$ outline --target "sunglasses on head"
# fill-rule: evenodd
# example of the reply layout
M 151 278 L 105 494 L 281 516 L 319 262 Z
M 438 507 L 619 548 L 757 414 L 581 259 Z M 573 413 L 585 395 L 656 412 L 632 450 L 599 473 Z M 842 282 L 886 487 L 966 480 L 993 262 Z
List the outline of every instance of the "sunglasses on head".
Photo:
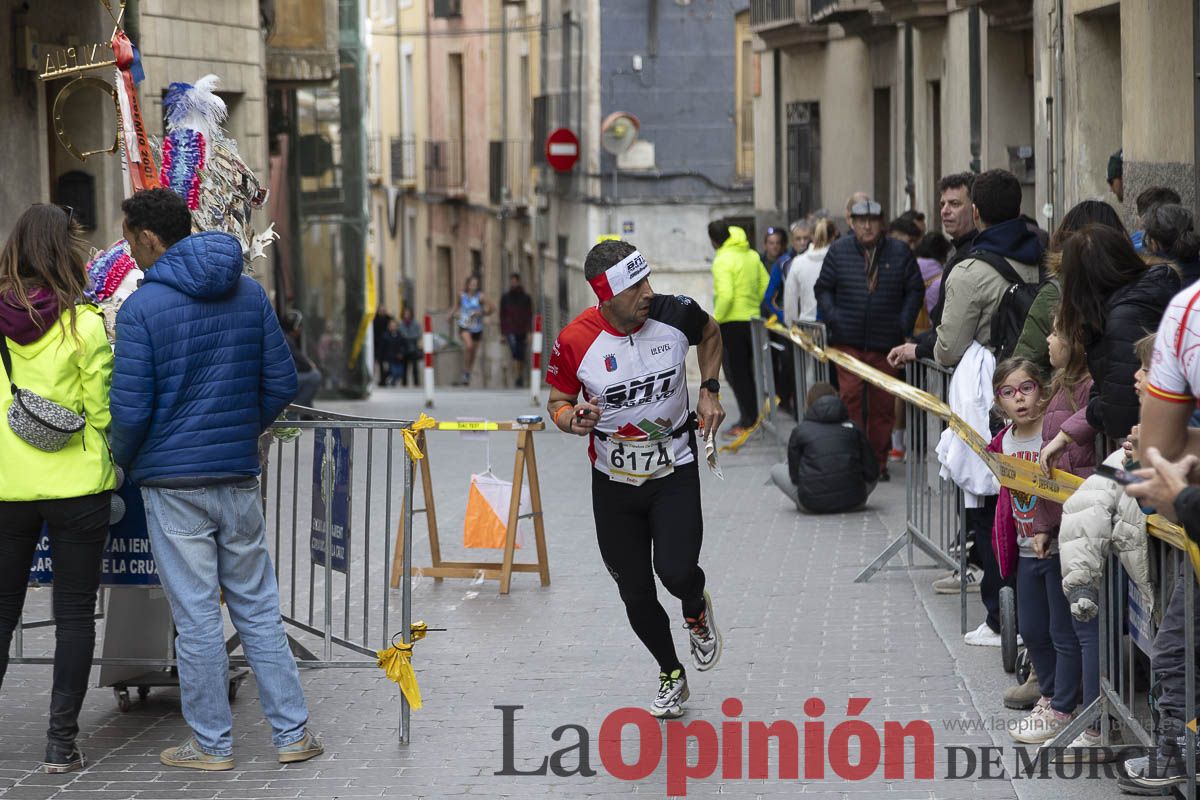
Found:
M 1032 380 L 1027 380 L 1015 387 L 1011 385 L 1004 385 L 999 388 L 995 394 L 1002 399 L 1012 399 L 1019 393 L 1023 396 L 1029 396 L 1036 392 L 1039 388 L 1036 382 Z

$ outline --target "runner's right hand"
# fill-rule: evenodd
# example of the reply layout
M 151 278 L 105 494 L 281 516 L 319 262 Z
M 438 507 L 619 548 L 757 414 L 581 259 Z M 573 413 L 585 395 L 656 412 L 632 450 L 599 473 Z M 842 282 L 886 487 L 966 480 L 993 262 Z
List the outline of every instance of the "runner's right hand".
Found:
M 581 400 L 575 404 L 570 425 L 570 432 L 581 436 L 588 435 L 595 427 L 600 417 L 600 409 L 594 404 Z

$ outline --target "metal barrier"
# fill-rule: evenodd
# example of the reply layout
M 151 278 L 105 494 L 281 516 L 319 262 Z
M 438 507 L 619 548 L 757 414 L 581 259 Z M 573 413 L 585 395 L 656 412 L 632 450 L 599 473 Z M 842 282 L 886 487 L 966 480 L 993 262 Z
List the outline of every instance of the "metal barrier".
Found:
M 771 349 L 774 344 L 763 319 L 755 317 L 750 322 L 752 349 L 752 365 L 754 376 L 756 406 L 759 411 L 758 429 L 768 434 L 777 446 L 786 448 L 791 426 L 783 419 L 776 387 Z
M 277 422 L 271 427 L 277 439 L 259 454 L 263 456 L 262 483 L 267 544 L 273 558 L 285 625 L 319 640 L 319 657 L 290 633 L 289 638 L 298 666 L 306 668 L 377 669 L 377 651 L 388 648 L 395 632 L 405 644 L 411 642 L 412 509 L 413 463 L 403 444 L 403 430 L 412 426 L 411 421 L 365 418 L 293 406 L 288 410 L 305 415 L 305 421 Z M 393 524 L 402 530 L 403 568 L 401 573 L 399 621 L 395 617 L 389 584 Z M 168 658 L 94 658 L 96 666 L 136 667 L 165 672 L 177 665 L 172 652 Z M 53 664 L 53 657 L 25 656 L 22 629 L 46 626 L 44 620 L 17 626 L 12 664 Z M 410 707 L 402 692 L 398 739 L 403 745 L 410 741 Z M 245 657 L 230 657 L 231 667 L 248 666 Z M 236 634 L 226 645 L 231 654 L 239 645 Z M 106 626 L 127 622 L 108 615 Z
M 411 642 L 412 526 L 414 464 L 403 443 L 403 430 L 412 426 L 411 421 L 364 418 L 309 409 L 302 411 L 307 420 L 275 423 L 275 432 L 298 427 L 302 435 L 277 441 L 263 475 L 268 534 L 280 592 L 282 618 L 287 625 L 321 640 L 319 657 L 292 639 L 299 666 L 314 668 L 377 668 L 377 651 L 387 648 L 395 633 L 406 643 Z M 392 562 L 392 526 L 401 528 L 402 556 L 399 620 L 393 614 L 389 572 Z M 402 692 L 398 738 L 403 745 L 409 743 L 410 707 Z M 337 652 L 361 658 L 337 658 Z
M 1197 751 L 1195 597 L 1200 552 L 1180 527 L 1154 515 L 1147 522 L 1149 559 L 1152 564 L 1156 614 L 1149 613 L 1115 555 L 1110 556 L 1099 596 L 1099 697 L 1076 716 L 1042 752 L 1068 747 L 1082 731 L 1098 720 L 1104 746 L 1114 747 L 1114 720 L 1135 744 L 1150 748 L 1153 744 L 1152 733 L 1134 710 L 1140 695 L 1137 679 L 1137 662 L 1151 656 L 1157 620 L 1161 619 L 1178 580 L 1183 580 L 1184 704 L 1186 710 L 1184 766 L 1187 778 L 1186 797 L 1195 797 Z M 867 569 L 875 572 L 907 543 L 911 565 L 913 544 L 942 564 L 954 565 L 949 553 L 951 542 L 958 542 L 958 569 L 965 569 L 965 519 L 960 490 L 936 475 L 936 460 L 929 457 L 951 415 L 944 403 L 951 373 L 932 362 L 918 362 L 908 367 L 907 383 L 941 400 L 941 408 L 917 413 L 913 393 L 896 385 L 890 390 L 908 400 L 907 530 Z M 826 351 L 811 331 L 793 329 L 790 338 L 808 356 L 795 355 L 798 368 L 802 362 L 836 357 L 839 363 L 854 361 L 833 349 Z M 1023 491 L 1050 492 L 1049 498 L 1061 502 L 1050 485 L 1065 479 L 1058 477 L 1045 482 L 1017 483 Z M 1003 480 L 1023 480 L 1010 465 L 991 465 L 994 472 Z M 959 591 L 965 632 L 965 589 Z M 955 419 L 952 428 L 965 432 L 963 421 Z M 866 571 L 856 581 L 871 577 Z M 871 370 L 863 364 L 865 377 Z

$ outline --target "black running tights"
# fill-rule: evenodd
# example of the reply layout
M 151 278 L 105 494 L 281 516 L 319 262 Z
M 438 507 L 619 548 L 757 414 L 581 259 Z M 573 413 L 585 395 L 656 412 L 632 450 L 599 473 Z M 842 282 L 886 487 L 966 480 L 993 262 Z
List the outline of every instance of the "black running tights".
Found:
M 668 673 L 682 666 L 676 654 L 668 615 L 658 600 L 654 577 L 656 573 L 668 592 L 680 599 L 684 617 L 697 617 L 704 609 L 705 576 L 698 564 L 703 532 L 698 465 L 694 462 L 676 468 L 671 475 L 634 486 L 613 481 L 598 470 L 592 470 L 593 509 L 600 553 L 609 572 L 615 580 L 633 630 L 659 664 L 660 670 Z

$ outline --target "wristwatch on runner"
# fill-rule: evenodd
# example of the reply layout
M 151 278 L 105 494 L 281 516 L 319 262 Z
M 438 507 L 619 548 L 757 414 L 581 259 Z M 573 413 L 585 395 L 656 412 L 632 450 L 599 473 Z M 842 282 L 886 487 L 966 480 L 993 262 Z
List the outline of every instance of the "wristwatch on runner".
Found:
M 715 395 L 719 393 L 721 387 L 719 381 L 713 377 L 700 383 L 700 388 L 706 390 Z

